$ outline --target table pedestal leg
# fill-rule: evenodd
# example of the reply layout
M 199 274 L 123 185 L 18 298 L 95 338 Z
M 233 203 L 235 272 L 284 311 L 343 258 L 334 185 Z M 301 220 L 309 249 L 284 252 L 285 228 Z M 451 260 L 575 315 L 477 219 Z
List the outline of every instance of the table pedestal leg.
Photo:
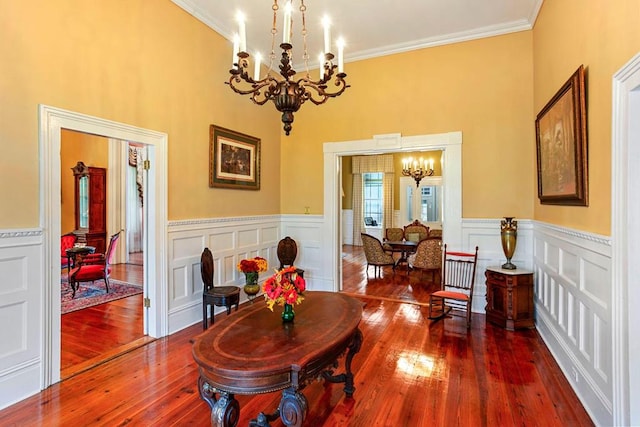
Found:
M 306 397 L 299 391 L 292 387 L 283 390 L 283 395 L 278 408 L 273 414 L 268 414 L 260 413 L 256 419 L 250 421 L 249 427 L 270 427 L 269 422 L 280 418 L 285 426 L 292 427 L 300 427 L 306 417 L 308 409 L 308 403 Z
M 239 419 L 240 411 L 239 403 L 235 398 L 233 394 L 219 391 L 220 397 L 216 399 L 216 390 L 212 387 L 201 377 L 198 380 L 200 397 L 207 402 L 211 408 L 211 425 L 214 427 L 236 427 Z
M 351 363 L 354 355 L 360 350 L 363 338 L 360 330 L 357 329 L 348 348 L 348 351 L 345 360 L 345 373 L 337 375 L 333 375 L 333 371 L 329 370 L 322 372 L 323 378 L 328 381 L 334 383 L 344 382 L 345 384 L 344 391 L 347 397 L 351 398 L 355 390 L 353 375 L 351 371 Z

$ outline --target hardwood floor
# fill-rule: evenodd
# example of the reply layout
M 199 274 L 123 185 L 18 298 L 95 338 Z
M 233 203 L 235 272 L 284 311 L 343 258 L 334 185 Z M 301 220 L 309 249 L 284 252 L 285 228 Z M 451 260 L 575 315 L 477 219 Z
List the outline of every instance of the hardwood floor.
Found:
M 486 323 L 483 315 L 473 314 L 471 330 L 467 330 L 463 318 L 449 318 L 436 322 L 428 320 L 424 297 L 433 284 L 420 282 L 418 273 L 412 272 L 406 285 L 407 273 L 393 273 L 390 268 L 383 272 L 383 278 L 366 280 L 358 249 L 346 247 L 344 288 L 363 302 L 364 312 L 360 328 L 364 337 L 362 349 L 353 359 L 356 391 L 352 399 L 345 398 L 341 384 L 312 383 L 303 390 L 310 407 L 304 426 L 514 426 L 588 426 L 593 424 L 536 331 L 530 330 L 510 332 Z M 191 339 L 202 331 L 198 323 L 169 337 L 157 340 L 53 386 L 43 392 L 0 412 L 0 425 L 177 425 L 210 425 L 210 409 L 199 397 L 197 386 L 198 371 L 191 354 Z M 281 394 L 277 393 L 237 397 L 242 408 L 238 425 L 245 426 L 260 410 L 271 411 L 277 407 Z M 278 419 L 271 426 L 283 425 Z
M 143 295 L 139 294 L 62 315 L 61 320 L 61 378 L 65 379 L 113 358 L 120 354 L 132 350 L 154 339 L 144 336 L 143 327 Z M 135 264 L 118 264 L 112 266 L 111 278 L 138 284 L 143 284 L 143 265 L 134 258 Z

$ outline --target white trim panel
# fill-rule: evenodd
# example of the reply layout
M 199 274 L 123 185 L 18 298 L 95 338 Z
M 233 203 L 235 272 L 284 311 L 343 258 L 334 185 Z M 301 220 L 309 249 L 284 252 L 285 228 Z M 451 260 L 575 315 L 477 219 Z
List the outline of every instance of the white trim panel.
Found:
M 612 406 L 613 386 L 612 363 L 612 321 L 611 240 L 606 237 L 537 222 L 534 226 L 534 252 L 536 327 L 587 411 L 597 425 L 613 425 Z
M 42 311 L 41 295 L 45 284 L 42 273 L 43 253 L 43 235 L 41 230 L 33 229 L 0 231 L 0 316 L 1 323 L 0 332 L 0 409 L 10 405 L 40 391 L 41 367 L 41 348 L 43 331 L 41 327 Z

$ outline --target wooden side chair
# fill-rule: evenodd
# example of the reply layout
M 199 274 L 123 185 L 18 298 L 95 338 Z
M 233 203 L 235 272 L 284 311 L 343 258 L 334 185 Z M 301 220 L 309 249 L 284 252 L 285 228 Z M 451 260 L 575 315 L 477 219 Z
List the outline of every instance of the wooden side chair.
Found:
M 441 280 L 441 289 L 431 294 L 430 296 L 429 319 L 438 320 L 444 317 L 453 310 L 465 312 L 467 328 L 470 328 L 472 303 L 473 294 L 478 253 L 477 245 L 474 253 L 456 252 L 451 252 L 447 251 L 447 246 L 445 243 Z
M 361 237 L 364 251 L 367 263 L 367 278 L 368 276 L 369 266 L 374 265 L 374 277 L 377 277 L 380 273 L 382 267 L 387 266 L 393 266 L 395 271 L 395 261 L 392 255 L 389 254 L 384 251 L 382 244 L 377 238 L 366 233 L 361 233 Z
M 209 307 L 211 307 L 211 324 L 215 322 L 213 306 L 222 306 L 226 307 L 227 315 L 231 313 L 232 306 L 235 305 L 236 311 L 238 311 L 240 295 L 240 288 L 235 286 L 214 286 L 213 282 L 214 272 L 214 266 L 212 252 L 206 247 L 201 256 L 201 274 L 204 286 L 203 293 L 203 330 L 208 329 Z
M 297 245 L 294 239 L 288 236 L 287 236 L 280 240 L 277 246 L 277 257 L 280 263 L 279 270 L 289 267 L 294 266 L 294 263 L 297 256 Z M 304 277 L 304 270 L 299 268 L 295 268 L 297 273 L 300 277 Z

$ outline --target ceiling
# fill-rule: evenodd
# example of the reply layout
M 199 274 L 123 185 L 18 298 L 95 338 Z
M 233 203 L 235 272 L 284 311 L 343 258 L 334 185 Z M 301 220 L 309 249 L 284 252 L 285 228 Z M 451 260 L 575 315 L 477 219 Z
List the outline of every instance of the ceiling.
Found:
M 348 74 L 348 62 L 429 47 L 532 29 L 543 0 L 317 0 L 307 0 L 305 4 L 308 36 L 309 68 L 317 68 L 317 58 L 322 49 L 323 37 L 321 22 L 323 15 L 331 18 L 331 37 L 334 40 L 341 36 L 345 42 L 345 70 Z M 273 17 L 272 0 L 171 0 L 176 4 L 226 38 L 230 40 L 237 31 L 236 13 L 240 11 L 246 16 L 247 50 L 251 53 L 260 52 L 264 58 L 271 52 L 271 29 Z M 300 62 L 302 39 L 293 35 L 294 62 Z M 300 33 L 301 21 L 294 17 L 293 34 Z M 281 36 L 277 35 L 275 40 L 277 56 Z M 282 20 L 281 13 L 278 17 L 278 30 L 282 31 L 281 24 Z M 298 11 L 299 1 L 294 0 L 294 10 Z M 232 55 L 231 41 L 229 47 L 230 64 Z M 284 0 L 280 0 L 279 5 L 282 12 Z M 337 53 L 333 43 L 332 53 Z

